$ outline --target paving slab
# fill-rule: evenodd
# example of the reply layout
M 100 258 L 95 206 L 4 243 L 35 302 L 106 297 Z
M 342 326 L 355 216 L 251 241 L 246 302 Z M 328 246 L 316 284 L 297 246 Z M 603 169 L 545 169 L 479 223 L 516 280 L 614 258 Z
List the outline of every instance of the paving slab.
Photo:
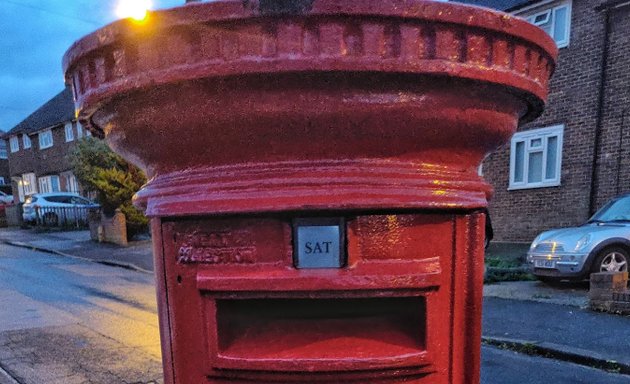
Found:
M 60 327 L 46 327 L 35 329 L 0 332 L 0 349 L 12 351 L 13 358 L 3 359 L 2 366 L 7 374 L 21 384 L 35 384 L 50 383 L 55 384 L 90 383 L 114 384 L 127 383 L 163 383 L 161 361 L 159 357 L 152 356 L 141 349 L 129 347 L 82 325 L 71 325 Z
M 85 230 L 75 231 L 62 231 L 48 232 L 32 229 L 0 228 L 0 241 L 8 244 L 45 251 L 67 256 L 71 256 L 133 269 L 151 274 L 153 270 L 153 257 L 151 240 L 147 238 L 131 241 L 127 247 L 106 243 L 99 243 L 90 239 L 89 231 Z
M 514 282 L 504 282 L 488 284 L 484 285 L 484 296 L 506 299 L 533 301 L 551 304 L 565 305 L 583 308 L 587 306 L 588 302 L 588 282 L 584 283 L 561 283 L 551 286 L 545 283 L 538 281 L 518 281 Z

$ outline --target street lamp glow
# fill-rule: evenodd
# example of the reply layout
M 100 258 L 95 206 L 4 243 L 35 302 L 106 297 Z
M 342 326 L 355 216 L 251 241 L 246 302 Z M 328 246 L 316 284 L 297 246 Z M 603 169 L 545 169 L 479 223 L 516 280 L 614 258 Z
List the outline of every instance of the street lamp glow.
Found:
M 146 19 L 148 12 L 152 5 L 151 0 L 120 0 L 117 7 L 116 12 L 117 16 L 121 18 L 131 18 L 137 21 L 142 21 Z

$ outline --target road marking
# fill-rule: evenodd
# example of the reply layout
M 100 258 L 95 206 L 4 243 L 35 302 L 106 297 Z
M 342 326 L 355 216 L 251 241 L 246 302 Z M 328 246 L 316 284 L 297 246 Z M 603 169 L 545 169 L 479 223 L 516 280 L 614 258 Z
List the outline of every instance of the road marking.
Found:
M 0 384 L 21 384 L 12 376 L 7 372 L 0 366 Z

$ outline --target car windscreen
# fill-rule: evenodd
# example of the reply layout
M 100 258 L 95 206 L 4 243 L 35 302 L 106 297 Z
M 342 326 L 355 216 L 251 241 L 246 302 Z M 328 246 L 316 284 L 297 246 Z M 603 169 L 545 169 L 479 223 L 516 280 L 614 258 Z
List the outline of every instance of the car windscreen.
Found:
M 71 204 L 71 197 L 69 196 L 58 195 L 56 196 L 47 196 L 45 199 L 50 202 L 58 203 Z
M 613 200 L 608 203 L 593 215 L 589 222 L 599 222 L 622 221 L 630 221 L 630 196 L 625 197 Z
M 89 205 L 93 204 L 93 203 L 86 199 L 81 197 L 73 197 L 72 200 L 72 204 L 83 205 Z

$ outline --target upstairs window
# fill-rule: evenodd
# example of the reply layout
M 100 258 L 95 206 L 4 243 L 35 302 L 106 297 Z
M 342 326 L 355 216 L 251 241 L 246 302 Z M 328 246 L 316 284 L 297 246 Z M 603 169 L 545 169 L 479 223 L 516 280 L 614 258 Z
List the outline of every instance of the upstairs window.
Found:
M 515 134 L 511 141 L 510 160 L 510 175 L 509 190 L 520 189 L 550 187 L 560 185 L 563 133 L 564 125 L 558 125 L 550 127 L 526 131 Z
M 7 141 L 2 140 L 1 142 L 0 140 L 0 159 L 7 159 L 8 157 L 6 142 Z
M 10 141 L 10 151 L 13 153 L 19 151 L 19 141 L 17 136 L 12 136 L 9 141 Z
M 40 149 L 44 149 L 49 148 L 53 146 L 53 139 L 51 130 L 45 130 L 47 131 L 40 132 L 39 135 L 39 147 Z
M 69 122 L 65 124 L 65 140 L 66 142 L 70 142 L 74 140 L 74 136 L 73 125 L 71 122 Z
M 539 27 L 549 34 L 554 40 L 559 49 L 569 45 L 571 14 L 571 2 L 565 2 L 559 4 L 551 5 L 542 10 L 538 9 L 532 13 L 518 14 L 531 23 Z
M 86 129 L 77 121 L 76 126 L 77 124 L 77 136 L 78 138 L 87 137 L 91 137 L 92 135 L 90 131 Z
M 24 149 L 28 149 L 31 148 L 31 141 L 29 136 L 27 135 L 29 134 L 24 134 L 22 137 L 23 145 Z
M 77 138 L 80 139 L 83 137 L 84 130 L 83 129 L 82 125 L 77 121 L 76 125 L 77 127 Z

